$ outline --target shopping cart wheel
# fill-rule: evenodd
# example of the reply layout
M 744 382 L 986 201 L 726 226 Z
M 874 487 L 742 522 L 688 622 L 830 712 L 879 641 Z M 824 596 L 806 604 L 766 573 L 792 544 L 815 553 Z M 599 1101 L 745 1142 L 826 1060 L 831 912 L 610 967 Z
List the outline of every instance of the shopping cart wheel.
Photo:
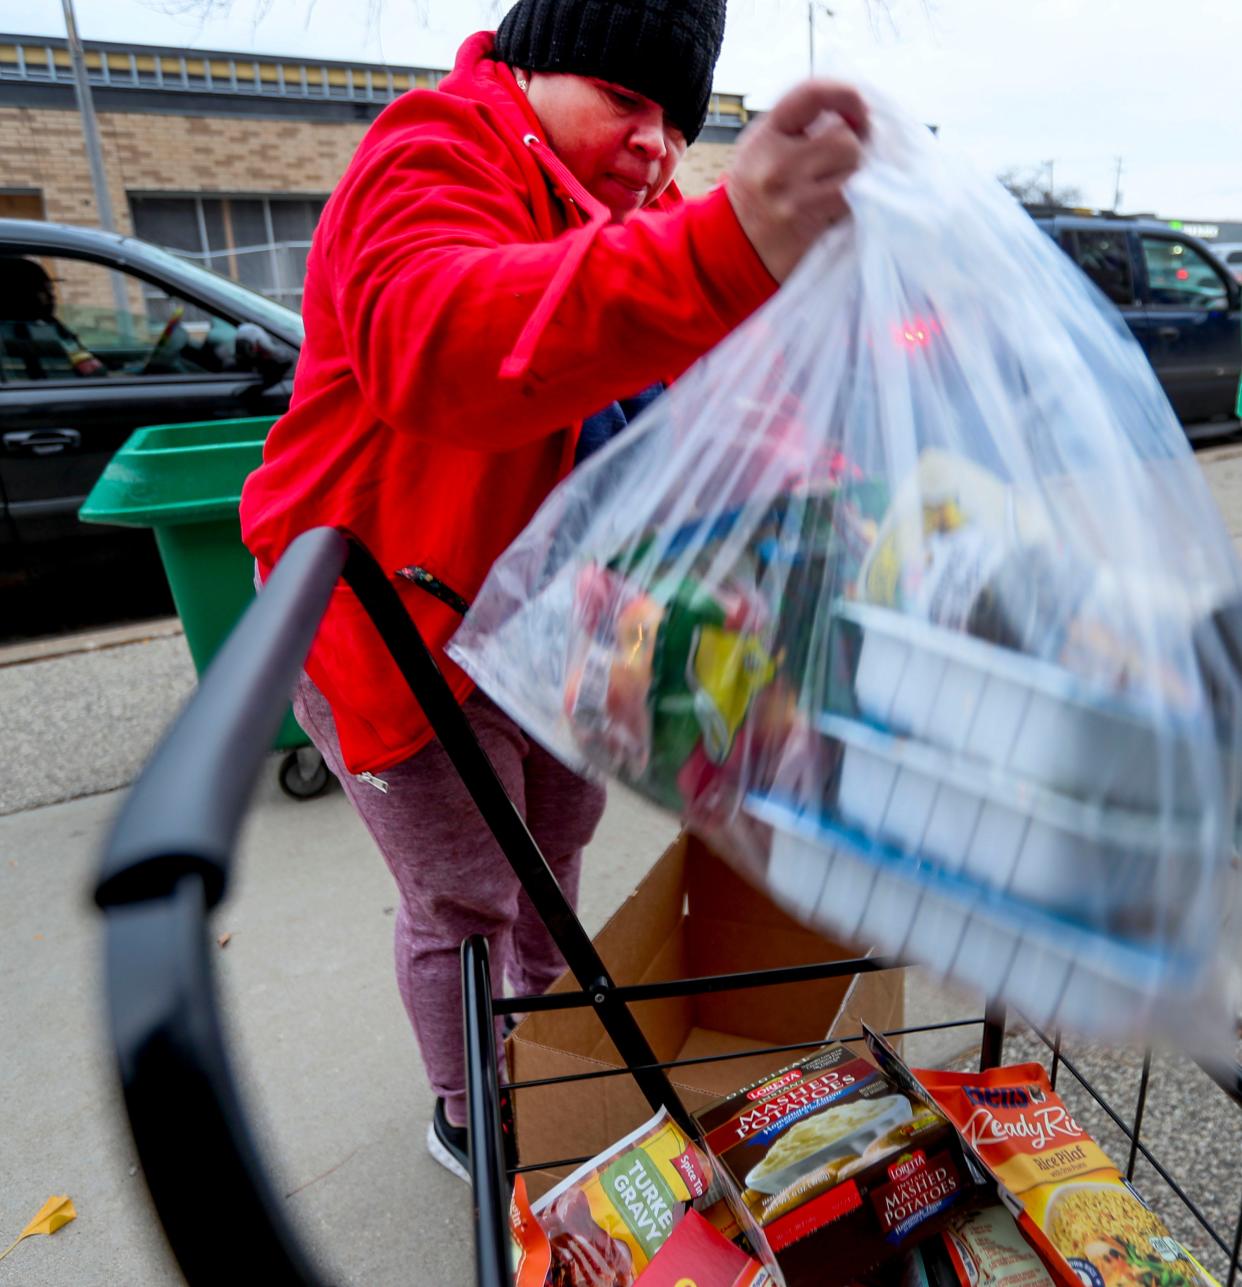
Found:
M 310 799 L 321 795 L 329 786 L 331 774 L 321 754 L 312 747 L 303 747 L 289 752 L 281 761 L 278 777 L 280 788 L 290 797 L 300 800 Z

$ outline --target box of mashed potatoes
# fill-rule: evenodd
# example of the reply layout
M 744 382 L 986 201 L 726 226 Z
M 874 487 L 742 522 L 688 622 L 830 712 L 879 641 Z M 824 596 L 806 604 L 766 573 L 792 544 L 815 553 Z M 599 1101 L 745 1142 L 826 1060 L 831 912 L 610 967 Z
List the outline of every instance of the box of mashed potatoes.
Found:
M 825 1287 L 852 1282 L 940 1228 L 985 1193 L 980 1172 L 966 1156 L 956 1131 L 878 1036 L 868 1035 L 872 1062 L 843 1045 L 831 1045 L 697 1113 L 695 1117 L 738 1218 L 763 1262 L 778 1269 L 788 1287 Z

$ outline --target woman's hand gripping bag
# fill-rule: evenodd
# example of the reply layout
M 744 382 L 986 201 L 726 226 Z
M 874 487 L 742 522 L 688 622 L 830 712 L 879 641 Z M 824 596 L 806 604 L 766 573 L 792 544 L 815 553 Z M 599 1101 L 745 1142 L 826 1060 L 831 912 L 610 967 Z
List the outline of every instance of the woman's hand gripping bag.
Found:
M 1145 357 L 1115 309 L 997 183 L 977 173 L 914 120 L 874 99 L 867 160 L 847 189 L 852 215 L 829 231 L 769 304 L 688 372 L 632 428 L 564 481 L 493 570 L 449 651 L 493 699 L 570 766 L 619 779 L 680 816 L 808 926 L 913 960 L 1007 1000 L 1033 1020 L 1121 1040 L 1157 1029 L 1198 1049 L 1226 1042 L 1235 972 L 1242 584 L 1233 548 L 1186 441 Z

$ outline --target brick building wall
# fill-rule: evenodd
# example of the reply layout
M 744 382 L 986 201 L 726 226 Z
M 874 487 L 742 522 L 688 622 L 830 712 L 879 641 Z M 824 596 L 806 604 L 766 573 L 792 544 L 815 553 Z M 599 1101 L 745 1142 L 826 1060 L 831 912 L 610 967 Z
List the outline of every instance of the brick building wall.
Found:
M 701 195 L 717 185 L 727 167 L 735 145 L 731 143 L 711 141 L 701 141 L 695 143 L 688 151 L 678 172 L 678 185 L 687 196 Z
M 369 125 L 365 122 L 286 120 L 255 117 L 102 112 L 98 114 L 102 151 L 118 231 L 133 232 L 129 194 L 325 195 L 331 192 Z M 0 188 L 40 194 L 44 218 L 56 222 L 93 225 L 98 218 L 78 115 L 73 111 L 0 106 Z M 688 196 L 705 192 L 718 182 L 734 145 L 706 140 L 690 148 L 677 177 Z M 100 271 L 65 261 L 57 264 L 59 298 L 66 304 L 106 308 L 110 299 L 108 281 Z
M 118 228 L 195 255 L 217 269 L 297 307 L 307 238 L 324 198 L 331 192 L 368 127 L 387 102 L 412 86 L 432 87 L 444 76 L 443 70 L 329 62 L 303 63 L 280 58 L 88 42 L 84 58 L 93 91 L 113 212 Z M 0 35 L 0 217 L 40 218 L 73 224 L 99 223 L 78 113 L 68 50 L 63 40 Z M 691 196 L 717 183 L 748 112 L 740 95 L 713 94 L 704 136 L 689 152 L 678 175 L 681 188 Z M 62 260 L 53 264 L 62 303 L 106 310 L 113 293 L 105 270 Z M 144 311 L 138 285 L 130 285 L 135 313 Z
M 118 231 L 132 232 L 129 193 L 325 195 L 331 191 L 368 126 L 364 123 L 289 121 L 233 116 L 220 118 L 132 113 L 102 113 L 98 116 L 103 157 Z M 71 111 L 0 107 L 0 187 L 37 190 L 42 195 L 43 215 L 48 221 L 92 225 L 99 222 L 78 115 Z M 71 263 L 58 264 L 59 294 L 63 302 L 105 308 L 110 300 L 107 281 L 94 269 L 76 271 Z
M 102 150 L 118 227 L 130 232 L 128 192 L 297 194 L 322 195 L 331 191 L 367 129 L 366 123 L 284 121 L 259 118 L 100 113 L 99 118 Z M 76 112 L 0 106 L 0 187 L 40 190 L 45 217 L 51 221 L 86 224 L 98 222 L 88 165 Z M 690 149 L 679 173 L 679 185 L 692 196 L 714 185 L 727 164 L 733 144 L 703 141 Z

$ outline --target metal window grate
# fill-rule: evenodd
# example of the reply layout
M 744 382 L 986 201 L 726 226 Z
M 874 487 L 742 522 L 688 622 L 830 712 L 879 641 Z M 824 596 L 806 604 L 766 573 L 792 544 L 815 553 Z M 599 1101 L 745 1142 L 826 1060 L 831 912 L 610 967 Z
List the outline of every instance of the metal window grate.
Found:
M 275 197 L 242 195 L 182 196 L 130 193 L 130 202 L 135 234 L 251 288 L 296 311 L 300 310 L 311 235 L 327 197 Z M 250 234 L 242 240 L 241 213 L 248 215 L 245 225 Z

